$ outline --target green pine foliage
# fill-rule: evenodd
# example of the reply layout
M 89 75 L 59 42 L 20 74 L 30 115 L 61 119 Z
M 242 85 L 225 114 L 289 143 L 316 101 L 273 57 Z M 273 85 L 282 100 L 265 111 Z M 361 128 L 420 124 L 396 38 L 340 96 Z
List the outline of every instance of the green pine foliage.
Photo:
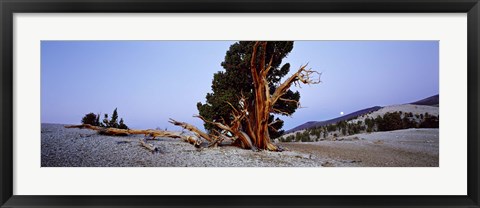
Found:
M 93 113 L 89 113 L 87 114 L 83 117 L 81 121 L 83 125 L 84 124 L 89 124 L 95 126 L 99 126 L 97 115 Z
M 378 130 L 381 131 L 389 131 L 394 130 L 403 129 L 403 122 L 401 116 L 401 112 L 392 112 L 394 113 L 386 112 L 383 117 L 378 124 Z
M 118 117 L 117 108 L 115 108 L 113 112 L 111 120 L 109 122 L 109 127 L 118 128 L 119 124 L 118 123 Z
M 430 115 L 427 113 L 425 113 L 424 120 L 419 124 L 419 128 L 439 128 L 439 117 L 431 115 Z
M 123 123 L 125 122 L 124 121 L 122 117 L 119 122 L 118 128 L 121 129 L 129 129 L 127 125 Z

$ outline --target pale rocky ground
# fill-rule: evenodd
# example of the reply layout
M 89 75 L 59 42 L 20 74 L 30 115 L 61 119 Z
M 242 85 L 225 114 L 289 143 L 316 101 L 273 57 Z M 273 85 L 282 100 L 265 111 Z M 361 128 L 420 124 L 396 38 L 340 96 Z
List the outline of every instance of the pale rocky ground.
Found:
M 365 133 L 336 138 L 336 140 L 313 142 L 306 142 L 282 143 L 283 146 L 291 150 L 299 153 L 310 154 L 320 158 L 328 158 L 333 161 L 342 162 L 349 162 L 352 164 L 346 166 L 381 167 L 439 167 L 439 129 L 407 129 L 401 130 L 383 132 Z M 337 166 L 335 163 L 330 165 Z M 323 165 L 327 167 L 328 163 Z
M 138 140 L 143 139 L 143 135 L 134 135 L 126 137 L 118 137 L 98 135 L 95 131 L 83 129 L 66 129 L 60 124 L 42 124 L 41 149 L 41 167 L 329 167 L 333 166 L 366 167 L 377 166 L 381 167 L 416 166 L 438 166 L 438 129 L 412 129 L 387 132 L 379 132 L 368 134 L 359 134 L 346 137 L 340 137 L 335 141 L 325 141 L 302 143 L 278 143 L 289 150 L 283 152 L 255 151 L 240 149 L 236 147 L 197 148 L 178 139 L 163 138 L 153 141 L 147 141 L 160 149 L 157 153 L 152 153 L 140 145 Z

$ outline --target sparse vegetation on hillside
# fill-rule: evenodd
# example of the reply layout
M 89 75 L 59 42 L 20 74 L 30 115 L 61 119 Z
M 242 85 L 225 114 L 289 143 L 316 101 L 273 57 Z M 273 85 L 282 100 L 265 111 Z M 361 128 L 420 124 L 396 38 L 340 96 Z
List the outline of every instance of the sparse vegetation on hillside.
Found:
M 306 129 L 302 131 L 298 131 L 295 135 L 291 134 L 287 136 L 283 136 L 278 138 L 279 141 L 284 142 L 298 141 L 307 142 L 317 141 L 340 136 L 347 136 L 367 132 L 367 133 L 374 132 L 389 131 L 413 128 L 439 128 L 439 116 L 431 115 L 428 113 L 414 115 L 410 112 L 394 111 L 396 112 L 388 112 L 381 116 L 379 115 L 375 118 L 365 118 L 363 122 L 360 120 L 355 120 L 359 117 L 356 117 L 346 121 L 341 121 L 330 125 Z

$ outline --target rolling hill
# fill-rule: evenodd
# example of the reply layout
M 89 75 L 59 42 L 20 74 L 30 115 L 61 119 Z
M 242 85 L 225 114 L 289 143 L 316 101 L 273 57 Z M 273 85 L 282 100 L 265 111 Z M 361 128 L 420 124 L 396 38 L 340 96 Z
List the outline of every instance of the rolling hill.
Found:
M 374 106 L 374 107 L 363 109 L 346 115 L 336 118 L 324 121 L 310 121 L 289 130 L 284 133 L 289 133 L 301 130 L 315 127 L 324 126 L 331 124 L 337 123 L 337 122 L 351 119 L 357 117 L 361 115 L 370 113 L 378 110 L 382 108 L 383 107 L 378 106 Z
M 294 132 L 301 130 L 308 129 L 316 127 L 325 126 L 336 123 L 340 121 L 344 121 L 361 116 L 367 114 L 371 114 L 367 117 L 371 117 L 389 112 L 399 111 L 408 112 L 418 113 L 425 112 L 429 112 L 433 115 L 438 115 L 438 107 L 436 111 L 435 108 L 439 106 L 439 94 L 433 96 L 407 104 L 387 106 L 386 107 L 376 106 L 360 110 L 343 116 L 328 120 L 322 121 L 310 121 L 293 128 L 284 132 L 286 134 Z
M 439 106 L 439 96 L 438 94 L 433 96 L 411 103 L 409 104 L 420 105 L 437 106 L 437 107 Z

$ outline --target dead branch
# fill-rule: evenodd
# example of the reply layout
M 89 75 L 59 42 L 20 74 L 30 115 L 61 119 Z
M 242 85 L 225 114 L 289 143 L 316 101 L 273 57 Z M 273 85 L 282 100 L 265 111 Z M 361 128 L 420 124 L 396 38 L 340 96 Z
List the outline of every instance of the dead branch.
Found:
M 280 84 L 272 95 L 272 104 L 275 104 L 280 98 L 282 96 L 286 93 L 293 83 L 301 82 L 304 84 L 317 84 L 321 82 L 320 79 L 321 73 L 318 72 L 310 69 L 307 70 L 306 68 L 308 64 L 301 66 L 298 71 L 281 84 Z M 318 74 L 318 79 L 313 78 L 313 74 Z
M 145 143 L 147 142 L 141 139 L 139 139 L 139 141 L 141 145 L 142 146 L 149 150 L 153 153 L 160 151 L 158 149 L 158 148 L 151 144 Z
M 280 110 L 275 108 L 272 108 L 272 111 L 276 113 L 282 114 L 283 115 L 287 115 L 287 116 L 291 114 L 285 111 Z
M 184 136 L 184 140 L 189 143 L 193 145 L 198 148 L 199 147 L 200 147 L 202 143 L 200 139 L 198 137 L 192 136 Z
M 95 126 L 88 124 L 82 124 L 80 125 L 67 125 L 63 127 L 68 128 L 75 128 L 84 129 L 99 130 L 103 128 L 101 127 Z
M 233 133 L 233 130 L 229 127 L 225 125 L 222 123 L 210 121 L 199 115 L 195 115 L 193 116 L 199 118 L 203 121 L 207 123 L 208 123 L 212 124 L 221 129 Z
M 241 120 L 239 116 L 234 116 L 231 127 L 225 125 L 221 123 L 209 121 L 202 117 L 202 116 L 197 115 L 193 117 L 196 117 L 202 119 L 203 121 L 214 125 L 221 129 L 229 132 L 233 134 L 236 138 L 240 139 L 243 144 L 244 144 L 244 148 L 248 149 L 252 148 L 252 141 L 250 137 L 244 132 L 240 130 L 241 122 Z
M 138 135 L 142 134 L 145 135 L 144 140 L 140 140 L 140 144 L 149 150 L 154 151 L 156 147 L 152 145 L 146 143 L 146 140 L 155 140 L 156 137 L 161 137 L 180 138 L 189 143 L 195 145 L 193 146 L 198 147 L 202 144 L 201 140 L 196 137 L 192 136 L 185 136 L 178 132 L 168 131 L 157 130 L 149 129 L 145 130 L 125 129 L 110 128 L 94 126 L 89 124 L 84 124 L 80 125 L 68 125 L 64 128 L 72 128 L 89 129 L 97 131 L 100 135 L 119 136 L 125 136 L 138 134 Z
M 215 129 L 213 129 L 214 134 L 211 134 L 211 137 L 214 138 L 214 141 L 209 144 L 208 147 L 215 147 L 219 145 L 225 140 L 234 140 L 237 138 L 232 138 L 227 136 L 223 134 L 222 134 Z
M 175 125 L 180 126 L 185 129 L 193 133 L 198 137 L 201 138 L 199 137 L 203 138 L 208 141 L 211 142 L 213 141 L 206 133 L 200 130 L 194 126 L 190 124 L 184 122 L 180 122 L 175 120 L 171 118 L 169 122 Z
M 294 103 L 298 108 L 300 106 L 300 102 L 296 100 L 289 99 L 283 98 L 280 97 L 279 100 L 286 102 L 291 102 Z

